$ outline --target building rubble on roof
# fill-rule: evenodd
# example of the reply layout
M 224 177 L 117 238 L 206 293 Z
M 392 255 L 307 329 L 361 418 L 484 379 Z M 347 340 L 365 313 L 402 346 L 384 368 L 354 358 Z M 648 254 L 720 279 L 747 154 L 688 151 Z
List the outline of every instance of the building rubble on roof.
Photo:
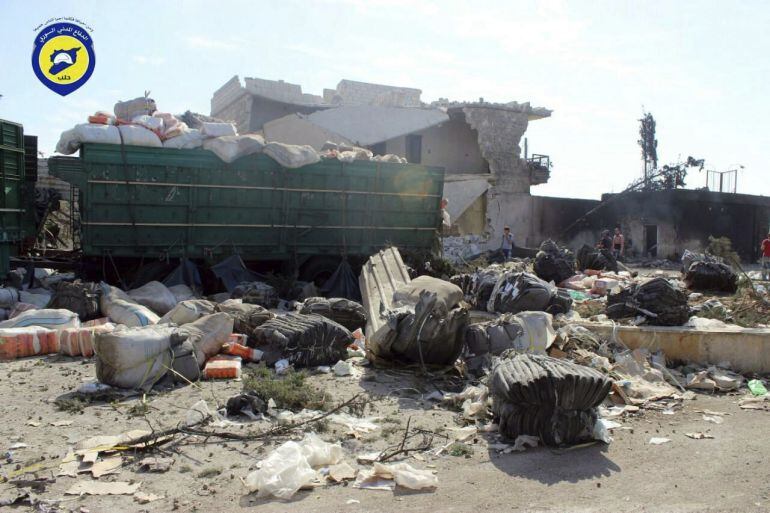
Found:
M 259 132 L 269 141 L 310 145 L 319 150 L 327 141 L 365 147 L 377 155 L 396 154 L 411 163 L 443 167 L 446 173 L 444 195 L 448 200 L 447 210 L 451 217 L 454 235 L 476 234 L 492 246 L 498 245 L 504 225 L 511 226 L 519 244 L 523 245 L 540 234 L 532 232 L 529 220 L 532 208 L 531 186 L 547 182 L 551 166 L 546 157 L 522 158 L 521 141 L 530 121 L 549 117 L 552 111 L 525 103 L 492 103 L 481 98 L 477 101 L 459 102 L 442 99 L 429 103 L 422 101 L 420 89 L 341 80 L 335 89 L 324 89 L 322 96 L 304 93 L 300 85 L 285 82 L 235 76 L 214 93 L 211 103 L 211 116 L 235 122 L 240 133 Z

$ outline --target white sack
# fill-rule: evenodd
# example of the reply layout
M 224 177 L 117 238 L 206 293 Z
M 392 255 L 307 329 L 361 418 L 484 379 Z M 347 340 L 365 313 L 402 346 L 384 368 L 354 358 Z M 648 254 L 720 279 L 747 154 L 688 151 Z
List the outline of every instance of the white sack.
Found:
M 78 151 L 82 143 L 120 144 L 121 140 L 119 131 L 117 127 L 111 125 L 95 124 L 86 123 L 77 125 L 73 128 L 62 133 L 56 147 L 56 152 L 67 155 L 73 154 Z
M 164 285 L 157 281 L 152 281 L 136 289 L 131 290 L 127 293 L 136 303 L 148 307 L 154 312 L 160 315 L 164 315 L 176 306 L 177 302 L 176 298 L 172 292 Z
M 203 142 L 203 148 L 211 151 L 225 162 L 230 163 L 244 156 L 260 152 L 266 144 L 262 136 L 255 134 L 248 134 L 237 136 L 226 136 L 208 139 Z
M 157 147 L 162 147 L 163 145 L 158 136 L 153 132 L 141 126 L 131 125 L 120 125 L 118 128 L 123 144 L 134 146 Z
M 201 132 L 204 137 L 211 137 L 234 136 L 238 134 L 233 123 L 213 122 L 203 122 L 201 125 Z
M 320 161 L 320 156 L 312 146 L 306 145 L 293 145 L 274 142 L 268 142 L 263 149 L 263 153 L 269 156 L 285 168 L 298 168 L 307 165 L 316 163 Z

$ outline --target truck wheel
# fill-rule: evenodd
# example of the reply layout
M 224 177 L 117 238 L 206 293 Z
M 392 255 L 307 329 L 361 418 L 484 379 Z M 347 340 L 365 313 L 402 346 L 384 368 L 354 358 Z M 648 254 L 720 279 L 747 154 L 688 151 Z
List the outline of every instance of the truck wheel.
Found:
M 332 256 L 316 256 L 311 258 L 302 265 L 299 276 L 302 281 L 313 282 L 317 286 L 322 286 L 336 270 L 341 261 L 340 257 Z

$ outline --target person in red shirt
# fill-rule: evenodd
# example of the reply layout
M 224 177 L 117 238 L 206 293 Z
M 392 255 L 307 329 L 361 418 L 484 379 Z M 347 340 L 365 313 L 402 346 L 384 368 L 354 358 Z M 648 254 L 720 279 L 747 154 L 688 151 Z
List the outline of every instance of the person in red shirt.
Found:
M 762 255 L 762 265 L 763 279 L 767 280 L 770 279 L 770 233 L 768 233 L 767 238 L 763 240 L 761 245 Z

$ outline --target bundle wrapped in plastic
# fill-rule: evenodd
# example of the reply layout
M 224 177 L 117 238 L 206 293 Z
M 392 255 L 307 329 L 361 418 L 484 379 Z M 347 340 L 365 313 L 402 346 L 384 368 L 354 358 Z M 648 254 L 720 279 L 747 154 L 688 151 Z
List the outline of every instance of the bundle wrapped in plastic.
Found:
M 201 147 L 204 140 L 204 137 L 198 129 L 189 129 L 171 137 L 166 138 L 163 142 L 163 148 L 188 149 L 193 149 Z
M 78 151 L 82 143 L 121 144 L 121 135 L 116 126 L 103 124 L 85 123 L 77 125 L 73 128 L 62 133 L 56 147 L 56 152 L 61 154 L 70 155 Z
M 120 101 L 115 104 L 113 111 L 118 119 L 126 121 L 131 120 L 138 116 L 145 115 L 152 115 L 157 109 L 157 107 L 154 100 L 145 96 L 125 101 Z
M 230 163 L 244 156 L 260 152 L 264 148 L 265 142 L 262 136 L 255 134 L 248 134 L 237 136 L 224 136 L 204 140 L 203 144 L 203 148 L 211 151 L 225 162 Z
M 203 122 L 200 129 L 203 136 L 208 138 L 209 137 L 235 136 L 237 133 L 235 126 L 231 123 L 221 122 Z
M 263 153 L 267 155 L 284 167 L 292 169 L 319 162 L 321 157 L 312 146 L 306 145 L 293 145 L 274 142 L 268 142 L 263 149 Z

